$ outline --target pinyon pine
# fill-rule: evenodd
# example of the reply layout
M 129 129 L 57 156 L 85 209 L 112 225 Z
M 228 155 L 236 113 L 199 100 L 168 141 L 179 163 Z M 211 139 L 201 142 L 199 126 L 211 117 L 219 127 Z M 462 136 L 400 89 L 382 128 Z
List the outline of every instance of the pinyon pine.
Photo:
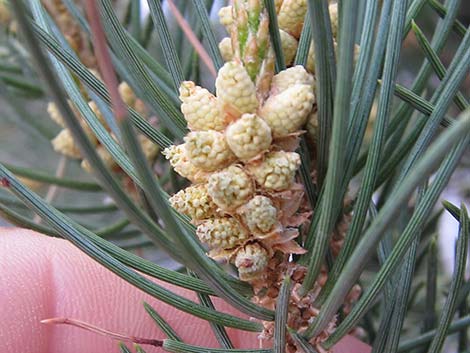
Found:
M 462 353 L 470 350 L 467 340 L 469 284 L 465 278 L 470 220 L 464 205 L 437 201 L 456 170 L 462 171 L 470 137 L 470 114 L 464 83 L 470 68 L 470 32 L 458 19 L 460 0 L 413 0 L 231 0 L 221 8 L 219 0 L 148 0 L 150 16 L 142 18 L 140 1 L 0 0 L 0 94 L 16 113 L 15 122 L 48 148 L 47 158 L 62 158 L 63 167 L 55 172 L 0 162 L 0 214 L 10 223 L 67 239 L 95 260 L 146 293 L 185 312 L 210 322 L 220 347 L 199 347 L 179 340 L 163 317 L 155 322 L 169 336 L 166 340 L 136 339 L 140 353 L 150 344 L 171 352 L 329 352 L 344 335 L 353 335 L 370 344 L 373 352 L 443 352 L 446 336 L 459 331 L 458 340 L 448 339 Z M 450 279 L 438 268 L 437 221 L 444 211 L 459 221 L 453 273 Z M 405 38 L 414 38 L 423 61 L 404 87 L 398 82 Z M 233 347 L 225 327 L 258 333 L 261 349 L 243 350 Z M 192 302 L 146 279 L 142 274 L 194 291 L 201 302 Z M 221 298 L 251 319 L 244 319 L 214 310 L 210 296 Z M 60 185 L 86 206 L 56 204 L 52 189 Z M 133 249 L 151 249 L 150 255 L 168 254 L 172 259 L 172 269 L 134 254 Z M 37 100 L 47 119 L 33 119 L 25 112 Z M 77 323 L 81 318 L 54 318 L 49 323 Z M 433 23 L 430 40 L 417 23 Z M 450 38 L 458 43 L 452 52 L 445 45 Z M 440 61 L 445 48 L 450 61 Z M 78 325 L 95 331 L 93 323 Z M 154 315 L 159 315 L 146 304 L 145 309 Z M 115 350 L 129 351 L 123 344 Z M 85 193 L 94 192 L 89 202 Z

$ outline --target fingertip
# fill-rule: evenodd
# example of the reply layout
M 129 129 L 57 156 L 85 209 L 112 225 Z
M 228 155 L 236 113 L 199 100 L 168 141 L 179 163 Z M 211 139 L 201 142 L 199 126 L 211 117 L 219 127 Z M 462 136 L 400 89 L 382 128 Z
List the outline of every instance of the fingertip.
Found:
M 36 237 L 34 232 L 18 229 L 0 228 L 0 271 L 2 279 L 0 285 L 0 291 L 2 318 L 0 322 L 0 351 L 11 352 L 19 350 L 34 353 L 46 352 L 49 340 L 50 328 L 40 323 L 41 320 L 46 318 L 50 309 L 48 305 L 48 297 L 49 293 L 48 286 L 49 281 L 47 257 L 40 247 L 41 241 Z
M 338 342 L 332 349 L 332 353 L 371 353 L 371 347 L 365 343 L 356 338 L 352 336 L 346 336 Z
M 166 338 L 143 308 L 143 303 L 147 302 L 175 329 L 185 342 L 201 346 L 218 347 L 218 343 L 207 322 L 184 313 L 140 291 L 91 259 L 66 240 L 47 237 L 28 230 L 7 228 L 0 230 L 0 253 L 7 255 L 0 257 L 0 266 L 4 281 L 0 285 L 0 293 L 11 302 L 7 320 L 0 322 L 0 350 L 9 352 L 14 350 L 1 348 L 14 347 L 24 343 L 24 337 L 29 337 L 32 346 L 24 350 L 33 353 L 45 352 L 52 353 L 56 352 L 67 353 L 76 352 L 78 347 L 83 351 L 95 353 L 117 352 L 117 343 L 108 338 L 71 326 L 40 324 L 41 320 L 56 317 L 64 317 L 78 319 L 111 331 L 128 335 L 159 339 Z M 252 348 L 258 345 L 257 335 L 234 329 L 227 329 L 235 345 L 245 348 Z M 196 296 L 193 292 L 156 281 L 161 285 L 175 293 L 197 302 Z M 223 311 L 240 316 L 233 308 L 231 309 L 221 300 L 214 298 L 215 305 Z M 158 350 L 146 347 L 146 351 L 150 353 Z
M 0 228 L 0 271 L 2 278 L 0 285 L 0 295 L 2 307 L 2 320 L 0 320 L 0 351 L 11 352 L 20 350 L 30 353 L 74 353 L 78 351 L 92 353 L 109 353 L 118 351 L 117 343 L 108 338 L 75 327 L 41 324 L 41 320 L 59 316 L 77 319 L 122 334 L 158 339 L 165 338 L 145 310 L 144 303 L 148 303 L 175 329 L 185 342 L 206 347 L 215 347 L 219 346 L 207 322 L 184 313 L 142 292 L 98 264 L 68 242 L 60 239 L 50 238 L 28 230 Z M 256 334 L 229 328 L 227 330 L 235 346 L 244 349 L 262 348 Z M 333 348 L 332 353 L 370 353 L 370 347 L 353 337 L 346 337 Z M 216 309 L 248 319 L 219 298 L 213 298 Z M 197 298 L 193 292 L 164 283 L 164 287 L 197 302 Z M 158 352 L 158 348 L 144 347 L 148 353 Z M 263 348 L 269 347 L 269 342 Z

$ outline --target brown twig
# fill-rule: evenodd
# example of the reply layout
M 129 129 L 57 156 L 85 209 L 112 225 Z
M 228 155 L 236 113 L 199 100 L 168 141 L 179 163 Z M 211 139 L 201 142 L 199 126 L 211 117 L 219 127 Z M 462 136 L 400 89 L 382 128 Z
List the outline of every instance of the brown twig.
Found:
M 163 340 L 149 339 L 132 336 L 128 336 L 121 334 L 112 332 L 98 327 L 82 321 L 73 319 L 65 318 L 53 318 L 49 319 L 41 320 L 41 323 L 46 324 L 61 324 L 74 326 L 112 339 L 139 344 L 156 346 L 157 347 L 162 347 L 163 343 Z
M 114 112 L 117 120 L 121 121 L 127 117 L 127 109 L 118 91 L 118 81 L 114 71 L 112 61 L 107 46 L 99 11 L 97 7 L 97 2 L 94 0 L 85 0 L 85 8 L 92 34 L 92 40 L 99 69 L 105 83 L 109 91 L 112 104 L 114 108 Z
M 201 59 L 207 67 L 212 75 L 216 77 L 217 73 L 214 65 L 210 57 L 205 49 L 189 25 L 173 2 L 173 0 L 168 0 L 168 3 L 170 10 L 173 14 L 178 24 L 185 34 L 191 44 L 196 51 L 199 55 Z

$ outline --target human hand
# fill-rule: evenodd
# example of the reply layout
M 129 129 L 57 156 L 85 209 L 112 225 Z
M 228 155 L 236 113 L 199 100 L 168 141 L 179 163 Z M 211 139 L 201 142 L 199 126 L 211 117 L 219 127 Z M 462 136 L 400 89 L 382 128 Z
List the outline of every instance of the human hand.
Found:
M 119 352 L 116 342 L 108 338 L 70 326 L 41 324 L 40 320 L 56 317 L 63 317 L 77 319 L 111 331 L 141 337 L 159 339 L 165 338 L 142 306 L 143 301 L 148 302 L 172 325 L 185 342 L 206 347 L 219 347 L 207 322 L 179 311 L 153 298 L 132 286 L 85 255 L 67 241 L 47 237 L 29 230 L 10 228 L 0 228 L 0 351 L 6 353 L 20 352 L 31 353 L 104 353 Z M 370 347 L 352 337 L 346 337 L 333 349 L 333 353 L 370 353 Z M 237 330 L 227 329 L 236 347 L 245 348 L 258 348 L 259 344 L 255 334 Z M 168 288 L 191 299 L 196 300 L 194 293 L 168 284 L 163 285 Z M 220 300 L 213 300 L 219 310 L 237 315 L 241 315 Z M 143 346 L 148 353 L 160 351 L 158 348 Z

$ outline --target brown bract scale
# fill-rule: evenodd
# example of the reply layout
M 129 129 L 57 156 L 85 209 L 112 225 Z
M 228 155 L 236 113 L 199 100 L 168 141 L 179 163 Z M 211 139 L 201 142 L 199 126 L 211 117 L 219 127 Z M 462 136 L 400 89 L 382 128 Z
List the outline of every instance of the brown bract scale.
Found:
M 266 270 L 262 276 L 252 281 L 255 293 L 254 301 L 258 304 L 271 310 L 275 310 L 280 288 L 286 275 L 290 276 L 292 282 L 290 298 L 289 299 L 287 325 L 292 328 L 300 332 L 305 331 L 312 321 L 320 312 L 313 304 L 319 292 L 326 281 L 327 277 L 326 270 L 322 270 L 312 290 L 306 296 L 300 296 L 298 292 L 304 279 L 306 272 L 306 268 L 292 262 L 288 262 L 285 255 L 277 254 L 270 258 Z M 311 341 L 317 351 L 323 353 L 327 352 L 321 345 L 335 329 L 336 317 L 329 324 L 326 329 Z M 264 330 L 260 335 L 260 339 L 271 340 L 274 335 L 274 322 L 268 322 L 263 322 Z M 296 344 L 289 335 L 287 337 L 286 352 L 295 353 L 302 351 Z

